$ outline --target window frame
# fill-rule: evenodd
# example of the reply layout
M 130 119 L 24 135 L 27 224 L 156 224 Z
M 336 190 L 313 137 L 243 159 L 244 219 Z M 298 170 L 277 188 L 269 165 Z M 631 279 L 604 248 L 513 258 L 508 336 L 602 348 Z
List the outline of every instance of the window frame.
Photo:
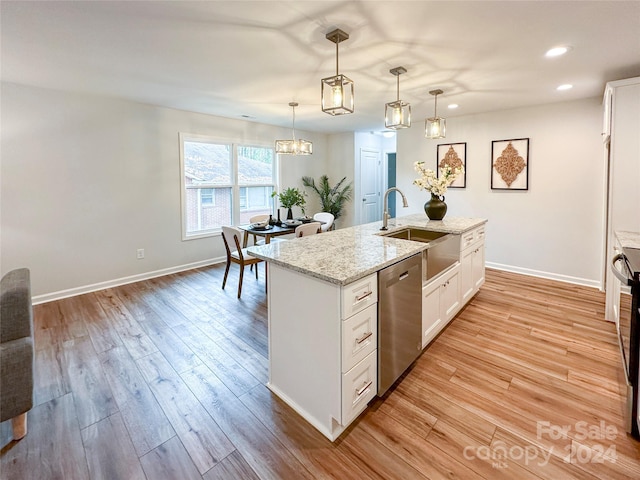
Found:
M 218 137 L 207 135 L 179 132 L 180 185 L 181 197 L 180 209 L 181 219 L 182 240 L 184 241 L 221 235 L 221 228 L 214 228 L 191 233 L 187 233 L 187 188 L 185 184 L 185 170 L 184 147 L 185 142 L 199 142 L 230 146 L 231 158 L 231 184 L 205 184 L 199 187 L 216 189 L 223 188 L 231 188 L 231 219 L 232 225 L 238 225 L 240 218 L 240 187 L 272 187 L 274 191 L 278 191 L 278 184 L 280 175 L 279 168 L 279 158 L 272 143 L 256 141 L 250 142 L 244 142 L 237 139 Z M 273 154 L 272 183 L 268 184 L 239 184 L 238 179 L 239 170 L 238 159 L 238 147 L 245 147 L 264 148 L 272 150 Z M 271 202 L 271 212 L 273 215 L 275 202 Z M 213 202 L 215 206 L 215 192 Z M 200 194 L 197 199 L 200 201 Z

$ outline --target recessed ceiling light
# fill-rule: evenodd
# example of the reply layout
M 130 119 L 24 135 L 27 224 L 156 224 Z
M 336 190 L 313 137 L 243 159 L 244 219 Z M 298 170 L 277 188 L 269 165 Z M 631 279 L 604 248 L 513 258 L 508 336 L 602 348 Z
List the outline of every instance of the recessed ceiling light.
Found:
M 450 109 L 455 109 L 459 107 L 459 105 L 454 103 L 453 104 L 449 104 L 448 107 Z
M 557 87 L 558 88 L 556 89 L 560 91 L 569 90 L 573 88 L 573 85 L 569 84 L 564 84 Z
M 545 56 L 548 57 L 555 57 L 563 55 L 569 51 L 570 47 L 564 46 L 559 46 L 550 49 L 546 52 Z

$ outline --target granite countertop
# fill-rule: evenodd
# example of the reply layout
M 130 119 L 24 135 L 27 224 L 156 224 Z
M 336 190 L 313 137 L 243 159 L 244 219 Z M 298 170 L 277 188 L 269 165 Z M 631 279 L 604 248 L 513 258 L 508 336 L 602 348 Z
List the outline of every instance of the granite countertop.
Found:
M 378 221 L 291 240 L 271 243 L 263 246 L 252 246 L 248 248 L 250 254 L 266 261 L 339 285 L 345 285 L 429 248 L 429 244 L 379 236 L 382 222 Z M 388 220 L 389 233 L 407 226 L 412 226 L 440 232 L 461 234 L 485 223 L 487 219 L 450 217 L 440 221 L 431 221 L 422 213 Z
M 615 231 L 615 235 L 623 248 L 629 248 L 640 249 L 640 232 L 619 231 Z

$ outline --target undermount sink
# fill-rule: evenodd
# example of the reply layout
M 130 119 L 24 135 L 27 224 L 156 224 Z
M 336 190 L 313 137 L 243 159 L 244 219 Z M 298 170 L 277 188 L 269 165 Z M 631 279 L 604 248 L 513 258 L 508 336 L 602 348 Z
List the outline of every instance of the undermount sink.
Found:
M 399 239 L 410 240 L 420 242 L 428 243 L 448 235 L 447 233 L 430 231 L 417 228 L 408 227 L 403 229 L 387 233 L 382 233 L 379 235 Z

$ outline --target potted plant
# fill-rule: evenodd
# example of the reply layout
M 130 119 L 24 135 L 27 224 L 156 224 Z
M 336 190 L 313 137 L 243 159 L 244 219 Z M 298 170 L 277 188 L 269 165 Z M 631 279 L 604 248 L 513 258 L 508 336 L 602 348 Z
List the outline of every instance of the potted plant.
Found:
M 322 211 L 327 212 L 332 214 L 336 220 L 343 214 L 343 209 L 347 202 L 351 200 L 353 193 L 352 183 L 342 186 L 347 177 L 343 177 L 334 187 L 330 187 L 328 176 L 322 174 L 317 185 L 312 177 L 305 176 L 301 178 L 304 186 L 309 187 L 314 190 L 321 200 Z
M 287 215 L 287 219 L 293 219 L 292 208 L 293 206 L 297 206 L 301 208 L 303 214 L 304 216 L 305 211 L 304 207 L 306 203 L 306 199 L 304 197 L 305 194 L 297 188 L 290 187 L 279 193 L 275 191 L 272 192 L 272 197 L 278 196 L 279 202 L 281 206 L 288 209 Z

